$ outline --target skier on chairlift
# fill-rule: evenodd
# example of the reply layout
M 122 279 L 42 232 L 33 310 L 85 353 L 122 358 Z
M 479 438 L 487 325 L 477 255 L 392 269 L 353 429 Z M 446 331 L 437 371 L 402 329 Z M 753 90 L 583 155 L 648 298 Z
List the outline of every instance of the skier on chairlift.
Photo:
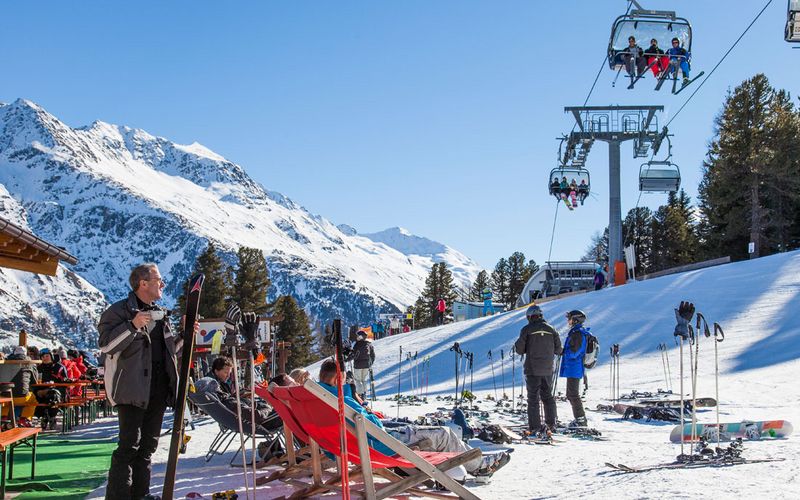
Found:
M 669 58 L 662 49 L 658 47 L 658 39 L 652 38 L 650 47 L 643 52 L 647 59 L 647 64 L 651 69 L 655 78 L 659 78 L 662 76 L 662 72 L 667 70 L 669 65 Z
M 628 74 L 631 78 L 642 75 L 645 71 L 647 67 L 647 60 L 644 56 L 643 50 L 637 44 L 634 36 L 630 36 L 628 39 L 628 46 L 618 54 L 619 60 L 625 67 Z
M 670 75 L 674 75 L 674 78 L 677 78 L 677 71 L 679 67 L 683 75 L 683 80 L 682 85 L 688 85 L 690 82 L 690 65 L 691 55 L 681 44 L 679 38 L 672 38 L 672 47 L 665 52 L 669 57 L 669 66 L 668 70 Z

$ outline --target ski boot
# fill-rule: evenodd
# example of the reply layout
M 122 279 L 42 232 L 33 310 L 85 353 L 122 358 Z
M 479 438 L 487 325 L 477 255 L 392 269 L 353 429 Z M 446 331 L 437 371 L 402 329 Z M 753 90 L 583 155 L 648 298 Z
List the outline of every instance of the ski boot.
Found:
M 581 417 L 578 417 L 568 425 L 569 428 L 573 428 L 588 427 L 588 422 L 585 416 Z

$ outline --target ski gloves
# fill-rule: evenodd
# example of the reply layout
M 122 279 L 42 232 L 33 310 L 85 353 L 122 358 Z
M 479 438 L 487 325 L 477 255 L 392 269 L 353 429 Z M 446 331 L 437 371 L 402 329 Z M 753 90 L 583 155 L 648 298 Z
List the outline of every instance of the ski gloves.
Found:
M 245 347 L 249 349 L 258 349 L 258 344 L 256 338 L 257 331 L 260 319 L 255 312 L 244 312 L 242 320 L 242 333 L 245 338 Z
M 256 349 L 258 346 L 256 338 L 256 334 L 260 320 L 259 316 L 254 312 L 245 312 L 244 314 L 236 303 L 232 302 L 226 311 L 225 320 L 225 325 L 226 335 L 224 341 L 225 345 L 230 346 L 238 345 L 237 338 L 239 331 L 245 336 L 245 347 L 249 349 Z
M 674 331 L 674 336 L 689 339 L 689 324 L 695 312 L 695 307 L 693 303 L 682 301 L 677 309 L 675 309 L 676 325 Z
M 225 317 L 225 327 L 226 333 L 224 341 L 226 346 L 233 346 L 237 345 L 237 336 L 242 313 L 238 305 L 234 302 L 232 302 L 227 309 Z

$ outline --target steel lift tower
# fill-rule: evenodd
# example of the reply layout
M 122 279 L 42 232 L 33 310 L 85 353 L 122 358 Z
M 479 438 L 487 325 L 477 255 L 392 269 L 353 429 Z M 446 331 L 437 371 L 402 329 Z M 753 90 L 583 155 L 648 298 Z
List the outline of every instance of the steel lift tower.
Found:
M 565 112 L 571 113 L 578 124 L 566 138 L 566 148 L 561 159 L 562 165 L 583 164 L 594 141 L 608 142 L 609 152 L 609 261 L 610 282 L 614 283 L 615 273 L 615 263 L 623 260 L 620 174 L 621 170 L 620 153 L 621 142 L 633 140 L 633 158 L 640 158 L 657 153 L 668 132 L 666 127 L 659 132 L 656 113 L 663 112 L 663 106 L 582 106 L 564 108 Z

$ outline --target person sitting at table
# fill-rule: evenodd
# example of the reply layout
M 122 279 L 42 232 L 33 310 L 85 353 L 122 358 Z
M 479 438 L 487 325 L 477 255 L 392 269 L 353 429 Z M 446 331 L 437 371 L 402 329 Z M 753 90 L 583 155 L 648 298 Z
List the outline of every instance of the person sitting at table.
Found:
M 46 407 L 36 407 L 36 416 L 41 417 L 41 425 L 44 430 L 56 428 L 56 420 L 59 410 L 57 405 L 64 401 L 65 397 L 63 388 L 52 387 L 50 388 L 38 389 L 35 394 L 36 398 L 39 403 L 49 405 Z M 70 381 L 66 368 L 58 361 L 54 360 L 53 356 L 49 349 L 45 348 L 40 351 L 40 355 L 42 363 L 40 367 L 41 381 L 44 383 L 65 383 Z
M 10 370 L 15 372 L 9 381 L 14 384 L 12 389 L 12 393 L 15 410 L 14 418 L 18 418 L 18 424 L 23 427 L 32 427 L 30 419 L 34 416 L 36 408 L 36 399 L 31 389 L 30 385 L 34 383 L 38 380 L 38 372 L 34 364 L 23 364 L 18 366 L 18 370 Z M 26 347 L 18 346 L 14 348 L 13 353 L 6 358 L 9 360 L 31 360 L 27 355 Z M 9 416 L 10 406 L 4 409 L 3 416 Z
M 67 350 L 68 359 L 72 362 L 78 374 L 80 375 L 76 378 L 84 378 L 87 371 L 87 367 L 85 366 L 83 358 L 78 351 L 74 349 Z

